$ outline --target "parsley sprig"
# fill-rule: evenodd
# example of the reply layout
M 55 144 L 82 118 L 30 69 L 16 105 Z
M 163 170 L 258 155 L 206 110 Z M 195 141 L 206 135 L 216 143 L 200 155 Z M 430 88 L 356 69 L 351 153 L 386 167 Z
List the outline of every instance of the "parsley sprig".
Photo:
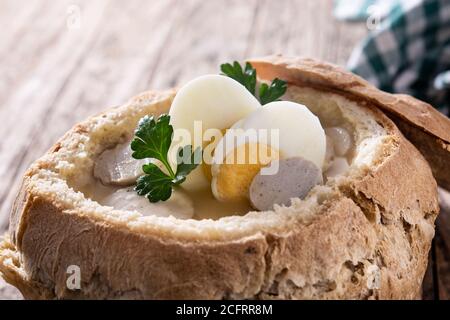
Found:
M 183 183 L 190 172 L 195 169 L 200 162 L 201 158 L 201 150 L 199 147 L 192 153 L 192 146 L 188 145 L 178 149 L 177 166 L 175 173 L 168 160 L 168 155 L 173 136 L 173 128 L 170 124 L 170 116 L 164 113 L 156 121 L 153 116 L 146 116 L 141 119 L 135 132 L 135 137 L 131 143 L 132 157 L 136 159 L 144 159 L 149 158 L 159 160 L 168 173 L 163 172 L 155 163 L 149 163 L 144 165 L 143 170 L 145 174 L 137 179 L 137 184 L 135 189 L 139 195 L 147 197 L 150 202 L 166 201 L 171 196 L 173 187 Z
M 222 64 L 220 68 L 222 73 L 227 76 L 237 81 L 246 87 L 247 90 L 256 97 L 258 98 L 263 105 L 273 101 L 277 101 L 287 90 L 287 84 L 285 81 L 275 78 L 270 85 L 262 83 L 259 89 L 258 96 L 256 94 L 256 70 L 247 62 L 244 69 L 242 67 L 237 61 L 234 61 L 233 64 L 228 63 Z

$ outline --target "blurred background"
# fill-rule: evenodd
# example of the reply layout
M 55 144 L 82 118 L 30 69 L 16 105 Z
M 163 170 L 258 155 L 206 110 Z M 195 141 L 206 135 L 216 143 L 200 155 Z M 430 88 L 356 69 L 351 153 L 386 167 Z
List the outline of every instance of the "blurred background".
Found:
M 79 121 L 106 108 L 124 103 L 132 96 L 144 90 L 168 88 L 185 82 L 193 77 L 207 73 L 218 73 L 221 63 L 274 53 L 307 56 L 342 65 L 358 73 L 385 90 L 413 94 L 432 103 L 444 113 L 449 112 L 446 103 L 448 60 L 447 43 L 450 39 L 450 1 L 342 0 L 131 0 L 0 0 L 0 137 L 0 234 L 8 227 L 8 216 L 23 173 L 33 160 L 39 157 L 66 131 Z M 438 232 L 424 286 L 424 299 L 448 299 L 450 295 L 450 224 L 444 215 Z M 0 281 L 0 299 L 20 298 L 20 294 Z M 449 196 L 442 191 L 442 199 Z

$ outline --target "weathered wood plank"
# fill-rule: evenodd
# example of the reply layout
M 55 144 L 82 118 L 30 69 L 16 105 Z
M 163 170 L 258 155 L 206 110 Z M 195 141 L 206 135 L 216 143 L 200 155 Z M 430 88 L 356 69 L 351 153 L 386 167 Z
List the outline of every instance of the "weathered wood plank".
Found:
M 183 15 L 174 27 L 170 38 L 156 66 L 158 71 L 147 81 L 147 86 L 156 89 L 172 87 L 183 83 L 196 76 L 209 73 L 217 73 L 221 63 L 234 60 L 242 60 L 244 57 L 248 39 L 252 26 L 252 22 L 259 2 L 254 0 L 250 1 L 229 0 L 225 1 L 218 0 L 206 1 L 197 1 L 182 1 Z
M 26 81 L 35 71 L 40 66 L 39 62 L 45 59 L 45 55 L 51 56 L 58 44 L 58 39 L 64 35 L 62 31 L 65 27 L 65 11 L 68 6 L 68 0 L 54 2 L 54 4 L 50 1 L 30 1 L 29 5 L 18 5 L 17 0 L 15 6 L 9 6 L 11 20 L 5 19 L 2 30 L 8 30 L 8 32 L 2 33 L 0 40 L 0 59 L 2 63 L 0 67 L 0 110 L 5 108 L 4 102 L 17 90 L 20 83 Z
M 32 145 L 33 137 L 46 134 L 42 127 L 49 127 L 47 121 L 56 100 L 67 85 L 72 73 L 89 52 L 96 34 L 97 25 L 108 2 L 104 0 L 98 0 L 89 5 L 81 6 L 83 13 L 83 22 L 80 29 L 72 30 L 66 29 L 66 18 L 55 24 L 49 23 L 48 28 L 57 28 L 61 34 L 53 45 L 52 50 L 46 51 L 36 63 L 37 65 L 32 74 L 28 75 L 25 81 L 16 87 L 0 109 L 0 119 L 2 119 L 2 126 L 0 126 L 0 134 L 3 138 L 0 143 L 0 150 L 8 150 L 0 153 L 0 182 L 0 216 L 3 226 L 12 201 L 8 195 L 23 171 L 23 163 L 25 155 Z M 36 42 L 21 54 L 24 60 L 33 55 L 34 49 L 41 46 L 37 37 Z M 66 6 L 57 11 L 53 13 L 56 20 L 60 16 L 66 17 Z M 51 19 L 43 14 L 43 19 L 39 16 L 37 20 L 44 19 Z M 20 60 L 16 62 L 20 64 Z M 53 126 L 57 126 L 54 122 Z
M 255 11 L 255 15 L 253 23 L 253 27 L 250 33 L 245 53 L 245 57 L 251 57 L 262 56 L 275 53 L 281 53 L 290 54 L 285 49 L 289 40 L 290 34 L 295 16 L 294 1 L 288 0 L 281 0 L 279 1 L 260 1 L 259 5 Z
M 139 84 L 141 78 L 147 78 L 151 70 L 152 62 L 162 49 L 170 27 L 170 18 L 175 13 L 171 9 L 174 5 L 174 1 L 161 0 L 152 2 L 151 10 L 146 9 L 146 0 L 132 0 L 121 6 L 109 6 L 104 13 L 104 20 L 108 22 L 111 16 L 115 17 L 114 21 L 103 23 L 96 32 L 97 38 L 89 49 L 89 57 L 78 62 L 76 67 L 71 73 L 69 78 L 53 100 L 48 102 L 46 113 L 42 118 L 38 119 L 34 125 L 36 129 L 46 125 L 46 130 L 40 134 L 28 135 L 28 144 L 16 151 L 22 161 L 15 165 L 16 171 L 22 173 L 32 161 L 47 150 L 60 136 L 77 122 L 108 107 L 125 102 L 130 97 L 140 91 L 145 90 Z M 1 211 L 3 216 L 7 216 L 19 185 L 20 180 L 14 179 Z M 165 15 L 166 24 L 160 25 L 158 18 Z M 123 25 L 127 25 L 127 32 L 123 32 Z M 131 24 L 129 16 L 134 16 Z
M 287 55 L 308 56 L 344 65 L 352 49 L 368 31 L 364 24 L 350 24 L 334 20 L 332 13 L 332 2 L 311 0 L 302 1 L 282 0 L 280 1 L 266 1 L 261 3 L 255 22 L 255 27 L 250 38 L 246 56 L 261 56 L 276 53 L 282 53 Z
M 16 300 L 23 299 L 23 297 L 21 293 L 14 287 L 8 284 L 0 277 L 0 300 Z
M 337 21 L 335 26 L 337 31 L 336 37 L 339 39 L 338 44 L 334 49 L 331 49 L 336 51 L 335 56 L 335 62 L 343 66 L 345 66 L 353 50 L 358 43 L 368 34 L 368 30 L 365 23 L 355 23 L 341 22 Z M 333 38 L 332 32 L 328 37 Z
M 25 6 L 21 3 L 15 0 L 2 0 L 0 3 L 0 30 L 4 30 L 7 32 L 2 32 L 2 36 L 0 39 L 0 59 L 4 58 L 9 52 L 13 51 L 15 45 L 21 42 L 22 37 L 28 33 L 29 26 L 38 14 L 42 13 L 43 7 L 48 4 L 48 2 L 44 3 L 39 0 L 29 0 Z

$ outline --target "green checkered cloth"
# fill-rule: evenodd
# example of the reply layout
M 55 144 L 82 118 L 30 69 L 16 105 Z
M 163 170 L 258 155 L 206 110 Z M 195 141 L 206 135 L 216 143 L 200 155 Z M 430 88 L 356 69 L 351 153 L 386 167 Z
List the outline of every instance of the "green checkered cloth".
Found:
M 437 107 L 445 114 L 449 115 L 450 95 L 450 55 L 450 0 L 399 0 L 393 2 L 385 17 L 380 19 L 379 24 L 371 31 L 367 37 L 353 52 L 348 62 L 348 69 L 358 74 L 384 91 L 410 94 Z

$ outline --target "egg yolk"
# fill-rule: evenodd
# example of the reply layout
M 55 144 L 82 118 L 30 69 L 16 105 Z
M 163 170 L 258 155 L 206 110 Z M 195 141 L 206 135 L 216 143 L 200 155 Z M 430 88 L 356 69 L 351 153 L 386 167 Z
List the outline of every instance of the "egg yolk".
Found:
M 224 201 L 239 201 L 248 200 L 249 196 L 249 189 L 253 179 L 263 167 L 269 165 L 271 161 L 279 159 L 279 151 L 267 145 L 254 142 L 256 143 L 246 143 L 235 148 L 226 155 L 221 164 L 215 165 L 212 170 L 212 188 L 214 196 L 219 200 Z

